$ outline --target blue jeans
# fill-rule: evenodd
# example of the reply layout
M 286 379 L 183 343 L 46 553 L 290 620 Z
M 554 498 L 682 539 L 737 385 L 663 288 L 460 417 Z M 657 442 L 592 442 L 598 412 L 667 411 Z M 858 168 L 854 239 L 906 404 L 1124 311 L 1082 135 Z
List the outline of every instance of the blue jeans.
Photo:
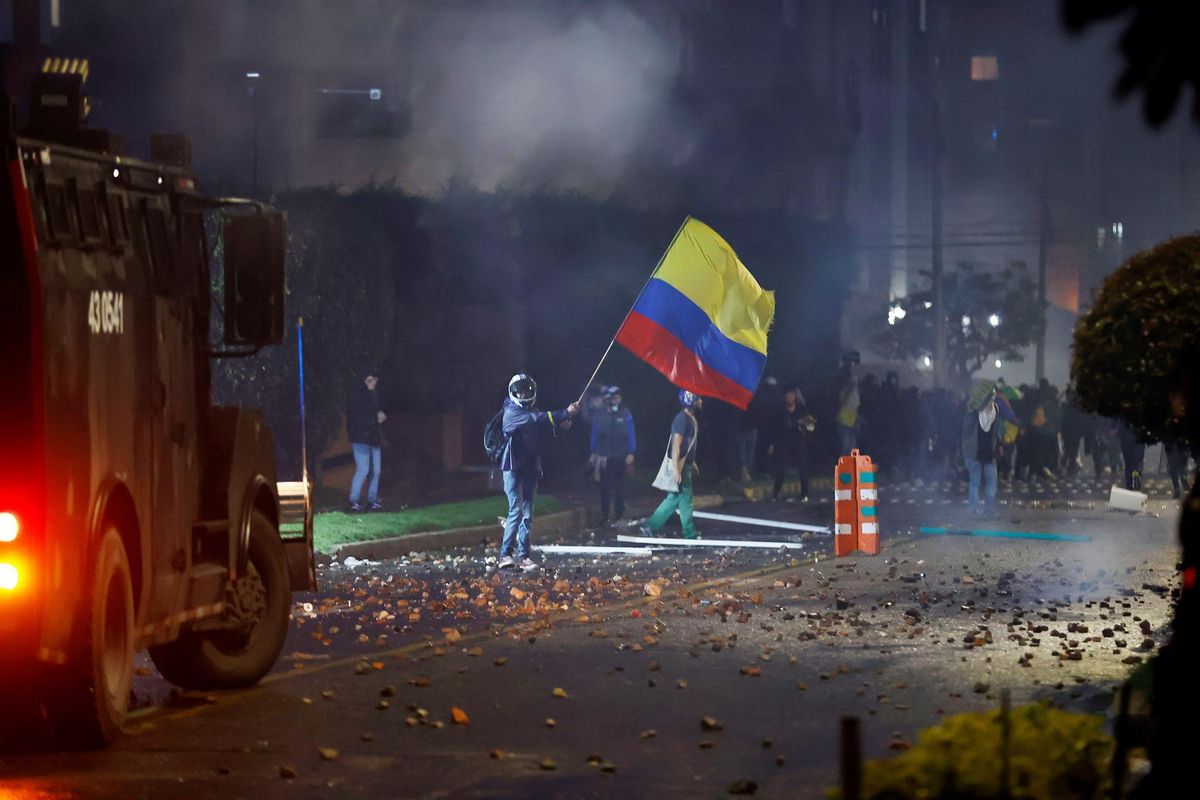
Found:
M 837 423 L 837 432 L 841 449 L 841 455 L 849 455 L 851 451 L 856 448 L 857 434 L 857 426 L 852 427 Z
M 969 497 L 972 513 L 979 513 L 979 491 L 981 471 L 985 480 L 984 506 L 988 514 L 994 513 L 997 490 L 997 468 L 994 460 L 985 464 L 973 459 L 965 459 L 969 477 Z
M 504 490 L 508 500 L 508 512 L 500 552 L 501 557 L 514 555 L 518 560 L 528 557 L 530 548 L 530 537 L 535 496 L 539 479 L 537 475 L 522 475 L 513 471 L 504 471 L 503 476 Z
M 378 489 L 381 465 L 381 447 L 355 442 L 352 447 L 356 468 L 352 481 L 349 499 L 350 504 L 358 502 L 364 482 L 370 472 L 371 480 L 368 489 L 367 499 L 370 504 L 378 500 Z
M 758 435 L 758 430 L 755 428 L 739 432 L 737 441 L 740 466 L 753 475 L 756 471 L 756 447 Z

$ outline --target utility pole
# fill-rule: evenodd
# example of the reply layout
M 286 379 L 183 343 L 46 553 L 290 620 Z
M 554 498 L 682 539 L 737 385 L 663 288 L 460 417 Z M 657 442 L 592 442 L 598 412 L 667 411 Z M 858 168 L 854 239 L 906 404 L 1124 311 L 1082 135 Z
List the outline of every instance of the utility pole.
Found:
M 1039 233 L 1038 256 L 1038 307 L 1043 316 L 1041 329 L 1036 344 L 1036 378 L 1039 383 L 1045 376 L 1045 353 L 1047 321 L 1045 317 L 1046 303 L 1046 288 L 1047 256 L 1051 235 L 1051 218 L 1046 193 L 1046 182 L 1044 172 L 1039 192 Z
M 27 114 L 31 81 L 38 72 L 46 49 L 42 36 L 43 24 L 43 9 L 40 0 L 14 0 L 9 6 L 12 40 L 8 45 L 0 45 L 0 67 L 3 73 L 0 90 L 12 95 L 22 115 Z
M 943 286 L 943 190 L 945 142 L 940 111 L 939 84 L 939 55 L 934 48 L 930 63 L 931 117 L 931 137 L 932 141 L 930 185 L 931 227 L 933 302 L 935 341 L 933 371 L 935 388 L 944 388 L 947 380 L 947 318 Z

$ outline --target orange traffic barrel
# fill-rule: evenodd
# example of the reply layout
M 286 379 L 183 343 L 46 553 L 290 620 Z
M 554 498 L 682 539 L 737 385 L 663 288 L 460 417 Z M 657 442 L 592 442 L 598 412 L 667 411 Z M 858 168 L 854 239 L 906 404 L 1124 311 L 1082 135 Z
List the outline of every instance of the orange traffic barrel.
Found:
M 842 557 L 859 550 L 869 555 L 877 555 L 879 551 L 879 526 L 877 514 L 877 499 L 876 470 L 869 456 L 863 455 L 856 448 L 848 455 L 839 458 L 834 474 L 835 514 L 835 556 Z

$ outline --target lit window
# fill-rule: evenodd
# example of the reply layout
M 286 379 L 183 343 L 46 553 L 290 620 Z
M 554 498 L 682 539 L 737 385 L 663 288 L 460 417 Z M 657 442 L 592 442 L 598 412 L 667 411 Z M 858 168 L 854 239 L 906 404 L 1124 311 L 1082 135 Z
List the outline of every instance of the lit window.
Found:
M 998 61 L 996 56 L 972 56 L 971 61 L 971 79 L 974 81 L 991 81 L 998 80 L 999 76 Z

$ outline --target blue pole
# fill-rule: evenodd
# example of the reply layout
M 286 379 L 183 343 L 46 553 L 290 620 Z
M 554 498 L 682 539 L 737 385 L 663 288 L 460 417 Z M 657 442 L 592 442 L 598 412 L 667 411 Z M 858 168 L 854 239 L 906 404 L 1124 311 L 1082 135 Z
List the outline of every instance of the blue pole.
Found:
M 1090 536 L 1039 532 L 1026 532 L 983 530 L 955 529 L 924 527 L 920 529 L 920 533 L 934 535 L 952 535 L 1034 540 L 1055 541 L 1084 542 L 1092 541 Z
M 299 396 L 302 454 L 302 479 L 306 485 L 308 480 L 307 471 L 306 419 L 305 404 L 305 391 L 303 340 L 303 318 L 299 316 L 297 324 L 298 357 L 299 367 Z

